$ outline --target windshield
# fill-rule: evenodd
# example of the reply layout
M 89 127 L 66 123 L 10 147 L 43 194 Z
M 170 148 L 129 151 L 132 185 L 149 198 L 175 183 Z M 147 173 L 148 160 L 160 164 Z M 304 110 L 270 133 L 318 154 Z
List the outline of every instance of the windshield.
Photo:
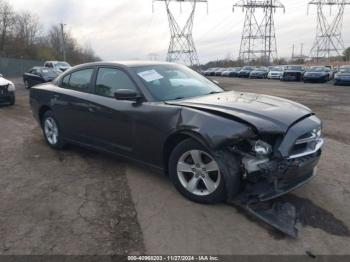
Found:
M 350 68 L 341 68 L 339 72 L 342 73 L 350 73 Z
M 193 97 L 207 95 L 209 94 L 223 92 L 221 88 L 206 78 L 192 70 L 182 65 L 153 65 L 151 66 L 135 67 L 133 69 L 152 95 L 159 101 L 175 100 L 180 99 Z
M 56 66 L 61 67 L 70 67 L 70 65 L 68 63 L 64 62 L 58 62 L 56 65 Z
M 330 69 L 323 67 L 312 67 L 307 71 L 316 72 L 323 72 L 330 71 Z
M 249 66 L 245 66 L 244 68 L 243 66 L 243 70 L 253 70 L 254 68 Z
M 299 66 L 287 66 L 286 69 L 289 70 L 295 70 L 302 71 L 303 69 L 303 67 Z
M 268 69 L 264 67 L 260 68 L 257 68 L 253 71 L 268 71 Z
M 269 70 L 272 71 L 283 71 L 283 68 L 279 67 L 273 67 Z

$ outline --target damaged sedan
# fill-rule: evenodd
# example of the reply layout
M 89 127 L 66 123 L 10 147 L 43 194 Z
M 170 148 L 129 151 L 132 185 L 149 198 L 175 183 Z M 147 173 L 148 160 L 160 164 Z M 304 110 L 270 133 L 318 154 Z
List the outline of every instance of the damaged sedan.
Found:
M 179 192 L 189 199 L 201 203 L 213 203 L 222 201 L 239 202 L 242 206 L 271 200 L 303 185 L 316 175 L 316 167 L 320 158 L 323 141 L 321 130 L 321 122 L 310 109 L 302 105 L 285 99 L 252 93 L 226 92 L 215 83 L 184 66 L 169 63 L 143 62 L 108 63 L 99 62 L 81 65 L 68 70 L 52 82 L 36 86 L 30 90 L 30 101 L 33 114 L 42 128 L 46 142 L 53 148 L 60 149 L 70 143 L 88 147 L 122 156 L 164 171 L 170 178 Z

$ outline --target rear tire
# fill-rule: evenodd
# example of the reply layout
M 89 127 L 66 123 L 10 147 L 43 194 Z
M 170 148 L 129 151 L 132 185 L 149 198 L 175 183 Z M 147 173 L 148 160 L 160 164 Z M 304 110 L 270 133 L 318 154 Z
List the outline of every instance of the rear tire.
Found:
M 48 110 L 50 111 L 46 111 L 42 119 L 42 128 L 45 140 L 50 147 L 57 150 L 63 149 L 65 145 L 62 133 L 60 127 L 60 126 L 54 115 L 52 111 Z
M 177 190 L 184 196 L 190 200 L 198 203 L 207 204 L 223 202 L 226 198 L 225 178 L 221 171 L 220 164 L 209 150 L 197 141 L 192 139 L 187 139 L 180 143 L 172 152 L 169 161 L 169 174 L 172 181 Z

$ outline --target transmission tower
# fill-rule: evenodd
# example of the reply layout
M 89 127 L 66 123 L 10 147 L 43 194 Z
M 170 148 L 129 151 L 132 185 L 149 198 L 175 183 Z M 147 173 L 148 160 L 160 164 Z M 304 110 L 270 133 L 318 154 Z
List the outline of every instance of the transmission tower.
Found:
M 344 49 L 345 49 L 344 44 L 342 37 L 342 29 L 345 6 L 350 4 L 350 0 L 313 0 L 308 3 L 308 10 L 310 5 L 315 5 L 317 9 L 317 19 L 316 38 L 313 45 L 309 55 L 317 60 L 322 59 L 328 59 L 333 56 L 341 56 Z M 334 15 L 332 15 L 332 11 L 335 9 Z M 329 14 L 325 15 L 327 11 Z
M 208 3 L 207 0 L 153 0 L 153 2 L 160 1 L 165 3 L 166 10 L 168 18 L 171 37 L 166 60 L 170 62 L 181 62 L 188 65 L 193 66 L 199 65 L 199 61 L 198 56 L 195 45 L 193 39 L 192 33 L 193 29 L 194 17 L 195 12 L 197 3 Z M 170 8 L 170 2 L 175 2 L 179 3 L 182 11 L 181 6 L 183 2 L 187 2 L 191 4 L 191 9 L 190 14 L 184 26 L 180 27 L 179 23 L 177 22 L 173 13 Z
M 246 64 L 254 60 L 261 59 L 266 64 L 270 64 L 273 59 L 277 57 L 277 47 L 274 23 L 274 14 L 277 9 L 283 9 L 284 12 L 286 7 L 277 0 L 241 0 L 235 4 L 233 8 L 240 7 L 245 13 L 245 18 L 240 47 L 239 58 L 241 60 Z M 263 18 L 259 20 L 256 14 L 257 9 L 263 11 Z

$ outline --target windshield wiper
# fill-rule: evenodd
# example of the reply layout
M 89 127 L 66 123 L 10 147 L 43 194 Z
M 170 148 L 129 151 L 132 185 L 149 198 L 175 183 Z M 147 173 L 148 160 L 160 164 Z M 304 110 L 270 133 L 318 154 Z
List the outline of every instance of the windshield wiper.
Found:
M 209 93 L 207 94 L 209 95 L 214 94 L 223 93 L 220 91 L 213 91 Z
M 171 100 L 180 100 L 186 98 L 184 97 L 177 97 L 173 99 Z

